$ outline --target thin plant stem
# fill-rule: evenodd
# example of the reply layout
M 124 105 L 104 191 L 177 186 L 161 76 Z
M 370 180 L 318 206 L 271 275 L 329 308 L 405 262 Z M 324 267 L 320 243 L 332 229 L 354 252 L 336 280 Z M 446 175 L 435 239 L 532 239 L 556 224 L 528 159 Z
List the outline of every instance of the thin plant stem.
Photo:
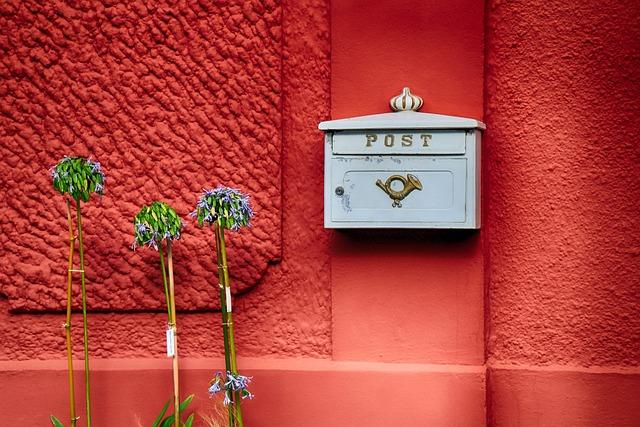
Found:
M 174 397 L 174 427 L 180 427 L 180 421 L 181 421 L 179 405 L 179 365 L 178 360 L 177 327 L 175 320 L 176 319 L 175 292 L 172 256 L 172 247 L 171 240 L 167 238 L 167 259 L 169 278 L 170 313 L 171 317 L 173 321 L 171 327 L 173 328 L 174 346 L 174 351 L 172 367 L 173 369 Z
M 81 278 L 82 309 L 83 325 L 84 360 L 85 374 L 86 409 L 87 423 L 87 427 L 91 427 L 91 414 L 90 391 L 90 380 L 88 344 L 88 334 L 87 309 L 85 275 L 84 256 L 83 240 L 82 221 L 80 200 L 76 200 L 77 225 L 79 246 L 79 251 Z
M 72 298 L 72 282 L 73 258 L 75 243 L 75 239 L 73 231 L 73 225 L 70 201 L 68 198 L 66 201 L 68 225 L 69 229 L 69 248 L 68 269 L 67 292 L 66 321 L 64 326 L 65 330 L 68 368 L 69 392 L 70 419 L 71 427 L 75 427 L 77 423 L 75 408 L 75 394 L 74 385 L 73 362 L 72 340 L 71 333 Z
M 231 365 L 229 349 L 228 328 L 226 293 L 226 285 L 224 271 L 225 267 L 221 262 L 222 256 L 220 250 L 220 229 L 216 224 L 215 228 L 216 248 L 218 267 L 218 271 L 221 306 L 221 312 L 223 331 L 225 354 L 225 367 L 227 371 L 231 371 Z
M 226 314 L 226 321 L 228 332 L 228 346 L 231 371 L 234 375 L 238 373 L 234 337 L 234 332 L 230 288 L 228 293 L 226 289 L 230 287 L 229 280 L 228 267 L 224 231 L 220 218 L 217 224 L 219 251 L 220 256 L 218 263 L 222 265 L 223 284 L 224 288 L 224 303 Z M 241 408 L 241 391 L 235 391 L 233 398 L 233 405 L 236 422 L 235 426 L 239 427 L 243 427 L 243 420 Z M 229 301 L 226 300 L 228 294 Z
M 170 300 L 167 279 L 167 275 L 164 258 L 163 247 L 162 242 L 160 242 L 159 245 L 160 265 L 161 263 L 162 276 L 165 294 L 169 327 L 173 322 L 171 315 Z
M 227 312 L 226 289 L 225 275 L 224 273 L 225 267 L 222 262 L 220 236 L 223 230 L 218 221 L 214 228 L 216 253 L 217 259 L 220 294 L 222 326 L 223 332 L 223 341 L 225 353 L 225 368 L 227 372 L 231 372 L 232 370 L 230 358 L 228 320 Z M 230 427 L 235 427 L 235 412 L 229 408 L 228 413 Z

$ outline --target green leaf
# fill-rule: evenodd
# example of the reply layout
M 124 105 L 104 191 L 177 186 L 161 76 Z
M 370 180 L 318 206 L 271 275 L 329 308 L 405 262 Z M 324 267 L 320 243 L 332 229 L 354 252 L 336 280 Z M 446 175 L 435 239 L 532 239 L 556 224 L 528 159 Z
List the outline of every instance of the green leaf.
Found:
M 194 414 L 191 414 L 187 419 L 185 423 L 184 422 L 184 427 L 192 427 L 192 425 L 194 421 Z
M 194 397 L 194 394 L 193 394 L 189 396 L 179 405 L 179 409 L 181 413 L 189 406 L 192 401 Z
M 173 414 L 165 419 L 161 425 L 161 427 L 170 427 L 174 422 L 175 417 Z
M 170 404 L 170 400 L 168 400 L 162 409 L 160 413 L 156 419 L 154 421 L 152 425 L 152 427 L 158 427 L 162 421 L 163 418 Z
M 64 426 L 55 416 L 51 415 L 50 418 L 51 421 L 54 427 L 64 427 Z

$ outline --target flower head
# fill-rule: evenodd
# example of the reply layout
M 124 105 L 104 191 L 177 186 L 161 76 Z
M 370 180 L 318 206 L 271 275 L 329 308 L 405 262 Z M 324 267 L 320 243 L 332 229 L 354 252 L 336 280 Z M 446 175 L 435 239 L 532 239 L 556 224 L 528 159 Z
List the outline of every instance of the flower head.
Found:
M 243 226 L 250 226 L 250 222 L 253 212 L 250 206 L 248 196 L 235 189 L 220 186 L 214 189 L 204 190 L 196 205 L 196 209 L 190 213 L 191 217 L 197 218 L 198 224 L 202 227 L 206 222 L 210 225 L 219 222 L 221 227 L 235 231 L 239 230 Z
M 68 194 L 76 200 L 88 201 L 92 192 L 103 195 L 104 189 L 105 176 L 99 163 L 82 157 L 65 157 L 49 170 L 53 181 L 53 185 L 56 190 L 63 194 Z
M 158 250 L 158 245 L 162 239 L 177 240 L 180 238 L 183 225 L 182 221 L 174 209 L 165 203 L 161 202 L 155 202 L 150 205 L 142 207 L 140 211 L 134 218 L 134 242 L 131 248 L 135 250 L 136 247 L 145 245 Z
M 224 390 L 224 398 L 223 403 L 226 407 L 233 402 L 232 397 L 234 393 L 239 392 L 242 399 L 253 399 L 254 395 L 247 389 L 248 384 L 251 382 L 252 378 L 228 371 L 226 373 L 226 381 L 223 380 L 222 373 L 218 371 L 210 383 L 208 391 L 211 397 Z
M 249 377 L 238 374 L 234 374 L 228 371 L 227 374 L 227 382 L 225 383 L 225 387 L 234 391 L 240 391 L 246 389 L 248 385 L 251 381 L 253 377 Z

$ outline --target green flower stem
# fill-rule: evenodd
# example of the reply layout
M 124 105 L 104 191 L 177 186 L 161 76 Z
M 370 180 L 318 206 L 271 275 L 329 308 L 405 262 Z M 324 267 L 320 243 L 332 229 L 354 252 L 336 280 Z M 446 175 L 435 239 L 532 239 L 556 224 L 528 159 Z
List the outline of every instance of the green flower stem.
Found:
M 72 299 L 72 282 L 73 258 L 75 241 L 70 201 L 67 198 L 66 202 L 69 231 L 69 247 L 68 270 L 67 293 L 66 319 L 65 328 L 67 355 L 68 369 L 69 391 L 69 397 L 70 415 L 71 427 L 75 427 L 77 423 L 75 408 L 75 394 L 74 385 L 73 362 L 72 342 L 71 331 Z
M 159 244 L 159 249 L 160 261 L 162 273 L 163 282 L 165 294 L 168 318 L 168 323 L 170 326 L 173 322 L 171 314 L 169 290 L 168 289 L 167 276 L 165 264 L 164 259 L 163 246 L 161 241 Z
M 173 320 L 172 325 L 175 343 L 173 361 L 172 365 L 173 371 L 174 395 L 174 427 L 180 427 L 181 420 L 179 405 L 180 405 L 179 394 L 179 375 L 177 327 L 175 321 L 176 317 L 175 296 L 172 255 L 172 247 L 171 240 L 167 238 L 167 260 L 169 276 L 170 315 Z
M 90 373 L 89 368 L 88 339 L 87 306 L 86 297 L 86 293 L 84 255 L 83 240 L 82 221 L 80 200 L 76 199 L 76 215 L 78 235 L 81 278 L 82 309 L 83 323 L 84 337 L 83 341 L 84 345 L 84 356 L 85 378 L 86 404 L 87 427 L 91 427 L 91 415 L 90 392 L 90 382 L 89 377 Z
M 226 321 L 224 321 L 227 331 L 227 337 L 228 345 L 225 346 L 225 354 L 229 352 L 230 371 L 234 374 L 238 373 L 236 357 L 234 337 L 233 318 L 231 310 L 227 310 L 227 307 L 231 306 L 231 301 L 226 300 L 227 295 L 226 288 L 230 286 L 229 281 L 228 267 L 226 249 L 224 234 L 224 229 L 219 218 L 215 228 L 215 231 L 217 239 L 219 276 L 222 278 L 221 283 L 223 288 L 221 292 L 222 298 L 221 306 L 223 314 L 223 319 L 226 314 Z M 233 400 L 233 411 L 236 423 L 231 425 L 231 427 L 243 427 L 243 420 L 241 408 L 241 392 L 239 391 L 234 393 Z
M 225 281 L 224 269 L 225 269 L 224 265 L 221 263 L 222 255 L 220 251 L 221 244 L 220 243 L 220 229 L 216 224 L 215 229 L 216 249 L 218 268 L 221 307 L 221 312 L 223 331 L 225 354 L 225 367 L 227 371 L 231 371 L 231 365 L 229 348 L 227 311 Z
M 215 243 L 218 268 L 219 286 L 220 290 L 221 312 L 223 334 L 223 338 L 225 362 L 225 368 L 228 373 L 232 371 L 230 358 L 229 339 L 228 323 L 225 282 L 224 267 L 221 261 L 222 259 L 220 239 L 220 232 L 225 232 L 217 223 L 215 226 Z M 230 410 L 228 411 L 229 421 L 229 427 L 235 427 L 235 411 Z

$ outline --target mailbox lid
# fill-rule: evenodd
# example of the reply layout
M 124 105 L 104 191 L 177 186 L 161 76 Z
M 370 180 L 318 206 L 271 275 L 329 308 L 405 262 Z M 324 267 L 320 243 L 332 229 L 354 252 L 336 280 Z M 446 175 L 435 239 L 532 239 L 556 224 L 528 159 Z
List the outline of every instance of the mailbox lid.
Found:
M 484 130 L 486 127 L 484 123 L 475 119 L 428 113 L 423 113 L 412 111 L 396 112 L 362 116 L 321 122 L 318 127 L 320 130 L 327 131 L 352 130 L 387 129 L 477 129 Z
M 330 210 L 330 220 L 337 225 L 360 222 L 372 226 L 378 223 L 402 225 L 401 224 L 455 223 L 464 224 L 467 220 L 466 199 L 467 159 L 463 157 L 457 158 L 386 156 L 334 156 L 332 160 L 331 190 L 328 194 Z M 393 205 L 393 201 L 376 183 L 378 179 L 384 182 L 395 174 L 405 176 L 409 174 L 416 176 L 422 185 L 422 189 L 414 191 L 403 200 L 400 207 Z M 339 186 L 342 190 L 336 191 Z

